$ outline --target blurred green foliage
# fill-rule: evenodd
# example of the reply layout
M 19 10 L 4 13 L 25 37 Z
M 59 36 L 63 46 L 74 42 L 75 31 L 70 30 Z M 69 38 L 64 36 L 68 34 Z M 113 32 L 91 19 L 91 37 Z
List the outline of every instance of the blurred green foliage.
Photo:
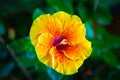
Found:
M 0 3 L 0 56 L 0 80 L 31 80 L 24 75 L 27 73 L 22 72 L 21 68 L 19 66 L 25 67 L 32 78 L 34 80 L 120 80 L 120 36 L 116 35 L 114 35 L 106 30 L 106 26 L 110 26 L 113 19 L 114 18 L 110 11 L 111 7 L 112 7 L 120 3 L 120 0 L 12 0 L 14 1 L 6 0 L 1 0 Z M 77 73 L 73 75 L 68 75 L 66 76 L 61 74 L 46 66 L 40 62 L 39 61 L 35 53 L 35 50 L 29 39 L 29 31 L 33 20 L 37 18 L 39 15 L 47 13 L 53 14 L 53 13 L 57 11 L 64 11 L 70 14 L 74 14 L 79 16 L 85 24 L 86 30 L 86 36 L 92 43 L 92 45 L 93 51 L 91 55 L 84 63 Z M 8 46 L 15 52 L 15 56 L 12 54 L 10 54 L 10 50 L 7 48 Z M 9 37 L 13 35 L 17 35 L 12 39 Z M 11 31 L 12 29 L 13 33 L 11 35 Z M 114 30 L 114 26 L 112 29 Z M 18 62 L 16 60 L 17 58 Z

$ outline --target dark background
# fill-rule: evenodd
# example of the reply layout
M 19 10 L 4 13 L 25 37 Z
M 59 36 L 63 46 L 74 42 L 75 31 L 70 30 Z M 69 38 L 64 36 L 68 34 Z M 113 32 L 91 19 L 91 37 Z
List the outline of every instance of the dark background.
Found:
M 0 80 L 120 80 L 120 0 L 0 0 Z M 57 11 L 61 11 L 61 10 L 66 12 L 70 14 L 74 14 L 79 16 L 82 20 L 85 25 L 86 29 L 86 35 L 87 39 L 91 41 L 93 50 L 91 55 L 84 63 L 79 69 L 79 72 L 73 75 L 66 76 L 58 73 L 46 66 L 39 62 L 37 58 L 35 53 L 34 48 L 31 44 L 29 38 L 29 34 L 30 28 L 34 19 L 40 15 L 43 14 L 48 13 L 52 14 L 56 12 Z

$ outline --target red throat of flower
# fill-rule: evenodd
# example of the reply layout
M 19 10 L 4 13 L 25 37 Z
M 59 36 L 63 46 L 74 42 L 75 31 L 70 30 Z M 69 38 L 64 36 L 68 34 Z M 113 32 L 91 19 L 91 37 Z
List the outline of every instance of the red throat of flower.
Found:
M 57 50 L 61 50 L 65 49 L 68 44 L 68 43 L 67 39 L 66 39 L 62 37 L 54 37 L 53 42 L 53 46 L 55 46 Z

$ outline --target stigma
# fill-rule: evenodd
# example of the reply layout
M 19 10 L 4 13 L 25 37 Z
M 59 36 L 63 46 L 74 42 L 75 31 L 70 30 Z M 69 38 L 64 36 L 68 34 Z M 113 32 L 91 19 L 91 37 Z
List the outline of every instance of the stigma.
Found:
M 53 42 L 53 46 L 55 46 L 57 50 L 63 50 L 67 47 L 68 43 L 68 40 L 62 37 L 54 37 Z

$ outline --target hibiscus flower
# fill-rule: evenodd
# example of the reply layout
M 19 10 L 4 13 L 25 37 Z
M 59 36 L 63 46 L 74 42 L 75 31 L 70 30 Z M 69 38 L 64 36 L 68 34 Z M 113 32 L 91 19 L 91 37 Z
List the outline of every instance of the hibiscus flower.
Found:
M 77 72 L 78 72 L 78 70 L 83 63 L 85 59 L 87 59 L 90 55 L 92 50 L 91 46 L 91 42 L 89 41 L 85 38 L 86 32 L 85 25 L 84 25 L 79 17 L 75 15 L 71 15 L 62 11 L 60 11 L 53 14 L 54 15 L 49 14 L 45 14 L 41 15 L 36 19 L 34 21 L 30 30 L 30 37 L 31 41 L 35 48 L 36 53 L 39 60 L 39 61 L 52 68 L 58 72 L 63 74 L 66 75 L 73 74 Z

